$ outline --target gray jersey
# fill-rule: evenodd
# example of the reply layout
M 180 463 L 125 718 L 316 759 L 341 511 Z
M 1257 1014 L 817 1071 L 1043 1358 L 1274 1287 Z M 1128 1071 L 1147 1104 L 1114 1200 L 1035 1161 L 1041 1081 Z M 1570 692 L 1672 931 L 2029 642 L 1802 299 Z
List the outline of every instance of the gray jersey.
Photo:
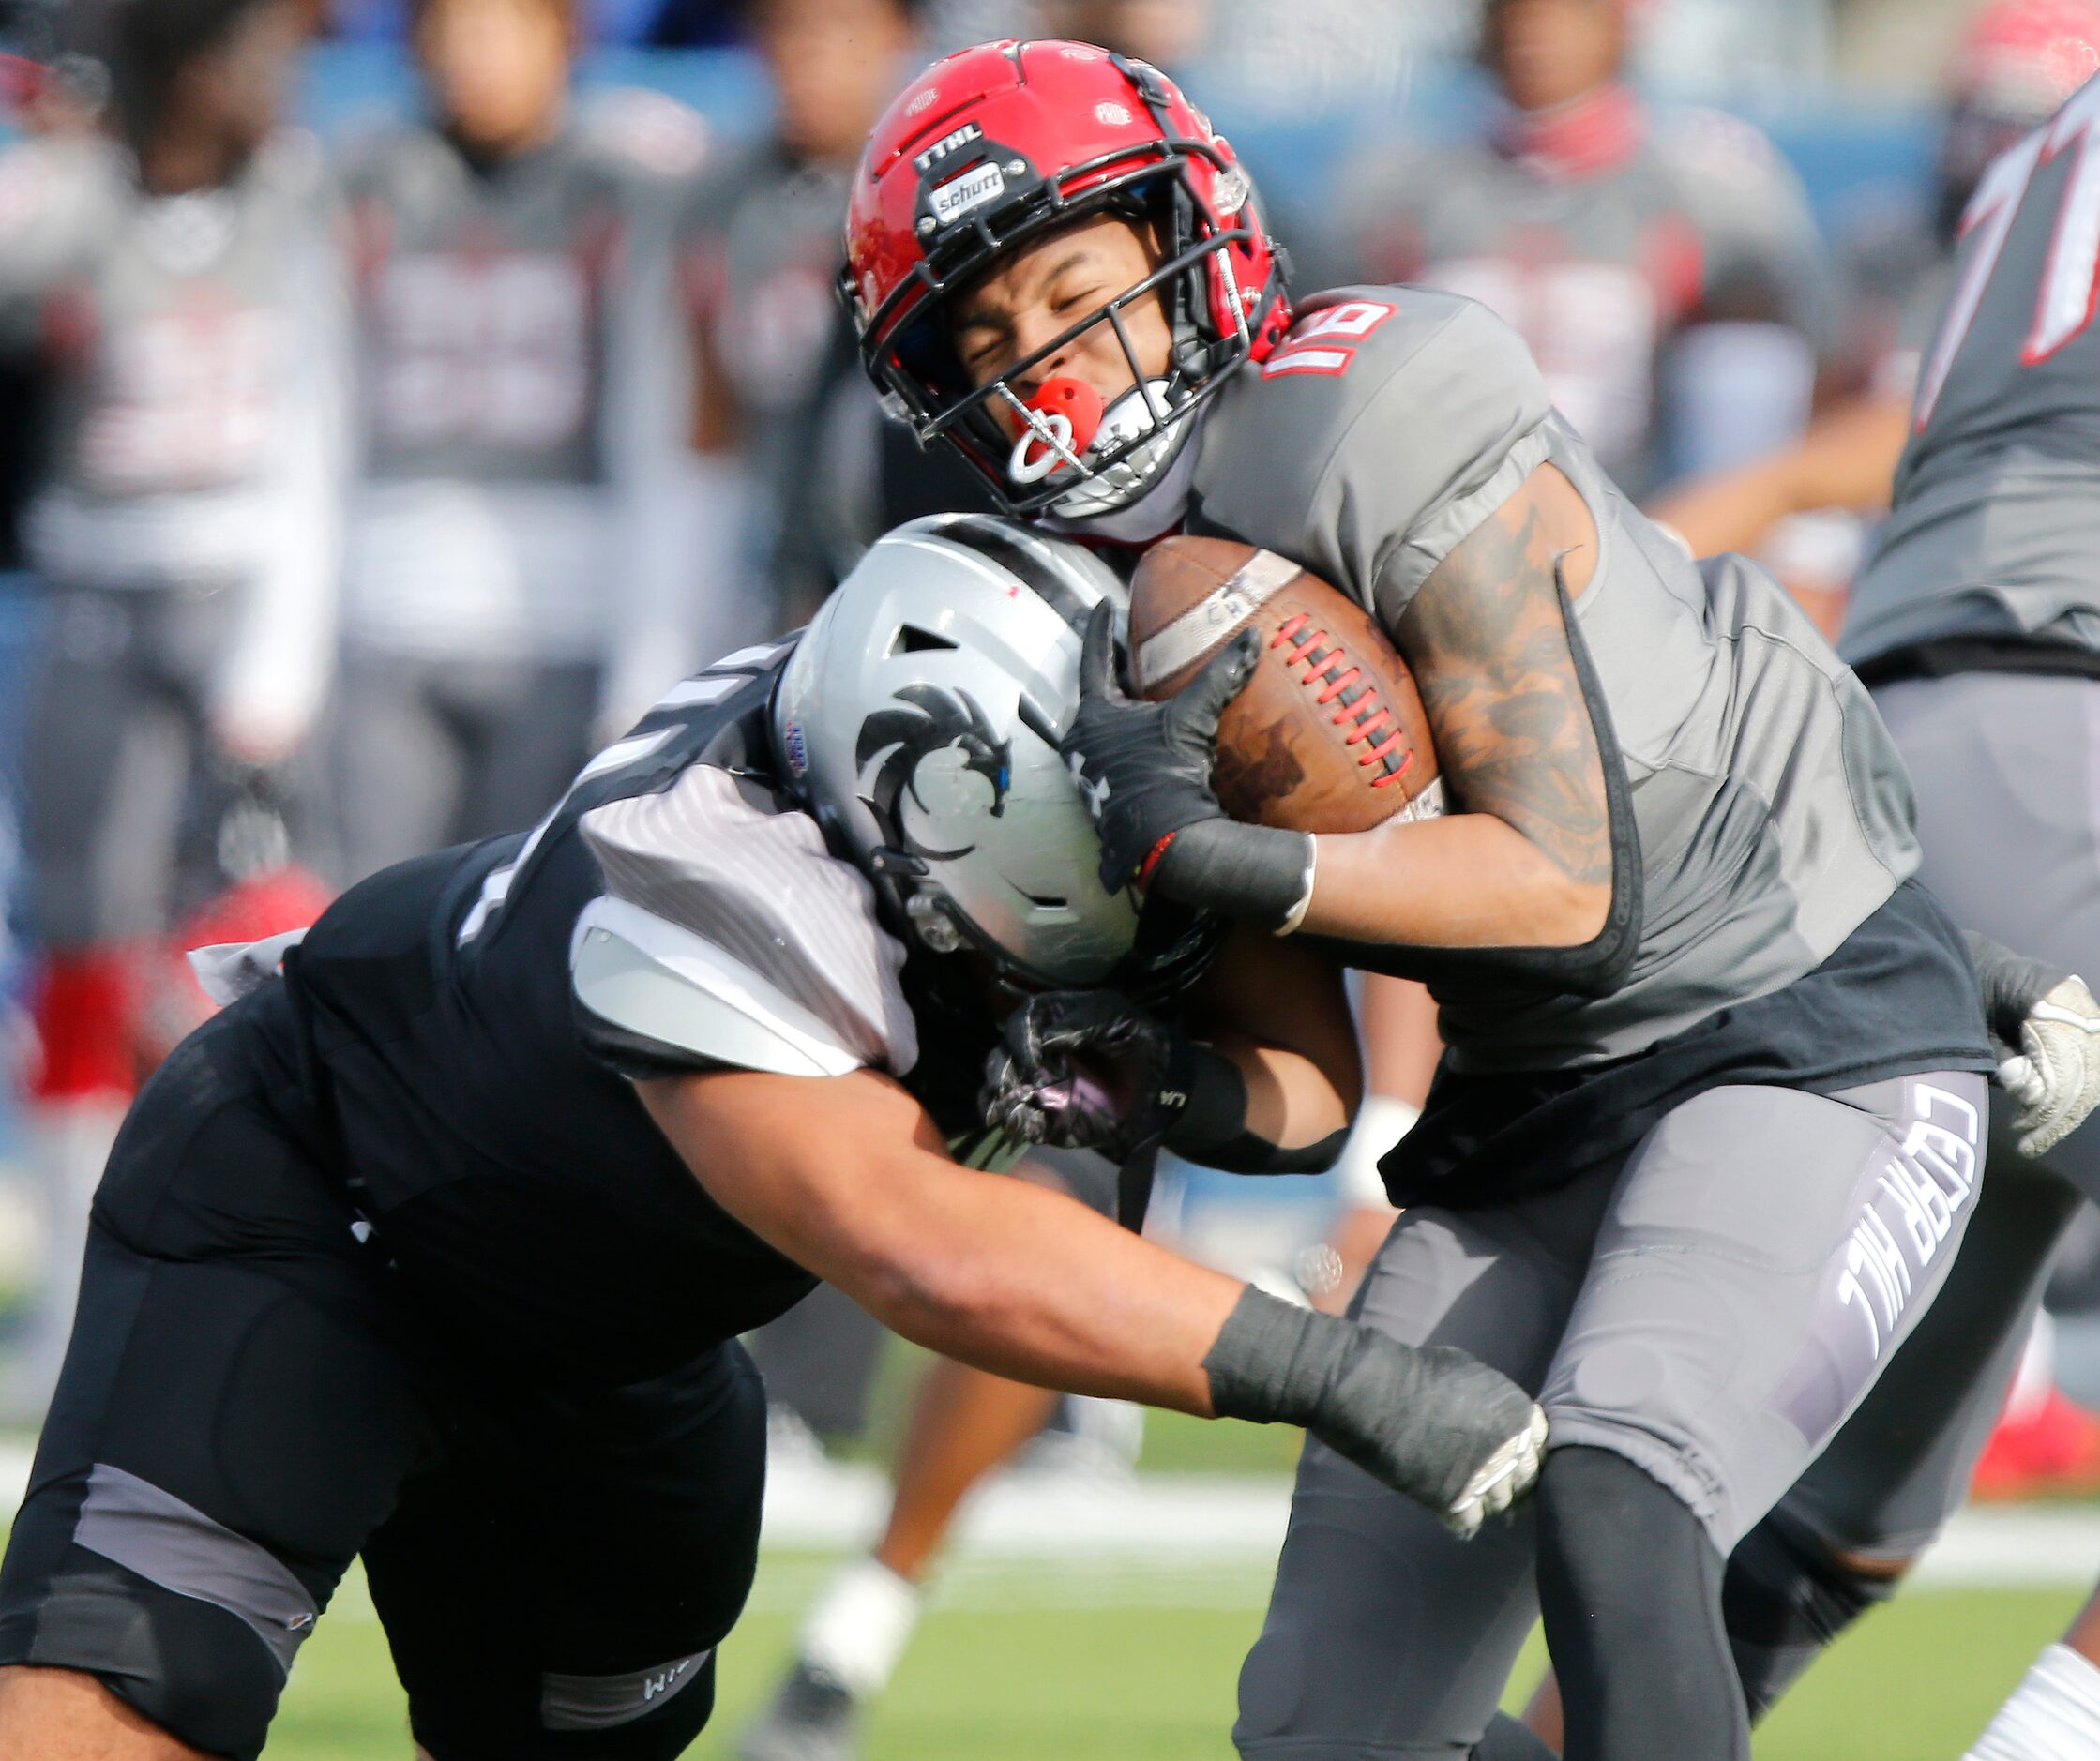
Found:
M 1363 602 L 1392 630 L 1430 572 L 1543 463 L 1553 462 L 1585 497 L 1600 533 L 1596 576 L 1578 603 L 1579 621 L 1625 769 L 1641 850 L 1645 922 L 1629 977 L 1603 999 L 1438 981 L 1443 1029 L 1460 1070 L 1538 1069 L 1587 1063 L 1638 1051 L 1730 1005 L 1789 985 L 1822 962 L 1916 866 L 1908 779 L 1865 693 L 1781 588 L 1750 563 L 1730 556 L 1695 565 L 1619 493 L 1549 400 L 1547 386 L 1518 336 L 1480 305 L 1446 294 L 1380 286 L 1319 295 L 1275 354 L 1223 390 L 1199 438 L 1190 523 L 1281 551 Z
M 542 147 L 500 163 L 476 167 L 434 128 L 412 124 L 356 148 L 341 168 L 352 242 L 360 399 L 358 483 L 353 499 L 346 592 L 348 629 L 366 645 L 432 655 L 590 661 L 603 656 L 621 599 L 675 564 L 671 504 L 684 422 L 684 389 L 669 246 L 668 195 L 661 182 L 591 129 L 572 125 Z
M 1480 300 L 1520 333 L 1538 362 L 1556 405 L 1585 436 L 1607 469 L 1638 490 L 1659 474 L 1657 368 L 1667 344 L 1687 325 L 1721 318 L 1783 323 L 1814 337 L 1821 327 L 1823 283 L 1818 237 L 1798 181 L 1769 143 L 1749 125 L 1706 111 L 1647 116 L 1630 100 L 1602 108 L 1580 163 L 1547 163 L 1488 140 L 1381 154 L 1359 169 L 1345 203 L 1351 252 L 1368 279 L 1416 282 Z
M 2030 639 L 2100 652 L 2100 333 L 2092 330 L 2092 290 L 2100 258 L 2100 163 L 2087 149 L 2100 120 L 2100 80 L 2077 92 L 2054 119 L 1996 161 L 1985 174 L 1967 213 L 1952 293 L 1921 368 L 1912 436 L 1897 470 L 1893 510 L 1875 554 L 1855 585 L 1841 647 L 1856 664 L 1922 641 L 1949 637 Z
M 680 252 L 694 320 L 708 338 L 709 358 L 732 389 L 744 423 L 747 452 L 763 481 L 787 467 L 801 427 L 797 420 L 821 390 L 832 357 L 850 362 L 850 352 L 838 347 L 847 331 L 832 285 L 840 252 L 840 222 L 850 184 L 851 166 L 803 161 L 770 142 L 746 153 L 696 188 L 680 225 Z
M 290 134 L 271 140 L 227 187 L 156 199 L 139 190 L 129 158 L 111 141 L 93 135 L 32 140 L 0 154 L 0 351 L 36 357 L 46 390 L 23 534 L 29 564 L 52 582 L 97 588 L 233 587 L 244 592 L 244 614 L 221 658 L 219 689 L 257 713 L 299 722 L 325 681 L 335 568 L 340 278 L 332 250 L 320 156 L 307 138 Z

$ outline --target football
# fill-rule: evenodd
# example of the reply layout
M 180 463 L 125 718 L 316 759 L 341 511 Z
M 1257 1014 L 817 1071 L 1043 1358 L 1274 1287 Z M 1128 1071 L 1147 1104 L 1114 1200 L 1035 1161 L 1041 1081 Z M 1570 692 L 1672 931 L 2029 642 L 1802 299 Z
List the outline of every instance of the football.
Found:
M 1130 685 L 1134 692 L 1155 701 L 1181 689 L 1236 632 L 1251 626 L 1260 636 L 1259 660 L 1250 680 L 1220 716 L 1213 781 L 1220 803 L 1234 820 L 1298 831 L 1339 834 L 1368 829 L 1394 818 L 1428 819 L 1444 811 L 1437 761 L 1421 698 L 1408 669 L 1370 615 L 1338 591 L 1277 553 L 1231 540 L 1175 535 L 1147 551 L 1132 579 L 1129 619 Z

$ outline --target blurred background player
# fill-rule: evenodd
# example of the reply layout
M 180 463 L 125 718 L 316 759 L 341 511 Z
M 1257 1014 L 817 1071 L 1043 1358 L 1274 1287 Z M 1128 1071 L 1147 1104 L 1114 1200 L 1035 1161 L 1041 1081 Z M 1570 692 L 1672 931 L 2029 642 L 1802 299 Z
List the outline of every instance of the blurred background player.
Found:
M 1329 245 L 1343 280 L 1424 283 L 1481 300 L 1525 338 L 1561 410 L 1589 438 L 1613 478 L 1639 495 L 1677 474 L 1759 453 L 1795 431 L 1806 414 L 1825 313 L 1821 245 L 1797 180 L 1767 141 L 1747 124 L 1706 111 L 1656 113 L 1624 80 L 1639 0 L 1488 0 L 1481 53 L 1503 101 L 1481 137 L 1417 150 L 1382 148 L 1353 168 L 1341 238 Z
M 611 727 L 615 732 L 718 640 L 734 645 L 726 586 L 689 568 L 690 507 L 678 469 L 687 415 L 663 179 L 572 113 L 568 83 L 579 38 L 569 0 L 421 0 L 412 20 L 429 112 L 355 148 L 342 170 L 355 289 L 359 454 L 347 520 L 342 681 L 333 750 L 349 878 L 427 850 L 537 820 Z
M 1844 593 L 1866 535 L 1858 517 L 1885 511 L 1896 462 L 1909 435 L 1919 356 L 1947 300 L 1962 216 L 1987 165 L 2047 118 L 2100 67 L 2100 5 L 2093 0 L 1991 0 L 1971 19 L 1948 71 L 1931 187 L 1919 201 L 1857 230 L 1840 251 L 1842 305 L 1832 365 L 1818 416 L 1799 441 L 1696 481 L 1675 486 L 1651 508 L 1700 556 L 1733 549 L 1772 562 L 1829 634 L 1843 623 Z M 1787 541 L 1805 531 L 1798 519 L 1828 510 L 1854 518 L 1821 525 L 1826 541 L 1810 550 Z
M 1766 557 L 1827 629 L 1835 632 L 1844 617 L 1849 578 L 1867 534 L 1864 519 L 1886 509 L 1898 458 L 1911 433 L 1919 359 L 1947 303 L 1964 214 L 1987 164 L 2052 114 L 2100 66 L 2100 5 L 2092 0 L 1993 0 L 1972 18 L 1950 70 L 1931 196 L 1902 221 L 1877 229 L 1848 254 L 1842 362 L 1851 369 L 1836 397 L 1796 444 L 1671 491 L 1653 508 L 1700 556 L 1730 549 Z M 2041 1313 L 2002 1420 L 1977 1466 L 1976 1494 L 1996 1498 L 2090 1491 L 2100 1484 L 2100 1422 L 2070 1401 L 2057 1385 L 2051 1317 Z M 1802 520 L 1827 509 L 1838 518 L 1821 529 L 1836 546 L 1805 549 L 1788 541 Z
M 2091 143 L 2100 132 L 2100 77 L 1986 169 L 1967 209 L 1950 299 L 1924 357 L 1909 442 L 1895 477 L 1892 514 L 1851 595 L 1842 648 L 1874 696 L 1914 778 L 1925 879 L 1963 923 L 1988 934 L 2013 922 L 2042 957 L 2100 968 L 2100 894 L 2092 730 L 2100 707 L 2100 564 L 2092 522 L 2100 478 L 2100 335 L 2092 328 L 2093 283 L 2100 267 L 2100 185 L 2089 173 Z M 2100 1595 L 2048 1649 L 1972 1753 L 1976 1761 L 2082 1761 L 2100 1753 Z M 2036 1304 L 2057 1240 L 2083 1200 L 2100 1199 L 2100 1135 L 2084 1127 L 2049 1151 L 2044 1178 L 1999 1187 L 1989 1209 L 2011 1222 L 1982 1236 L 2001 1301 Z M 2002 1332 L 1981 1301 L 1951 1311 L 1986 1339 Z M 1960 1362 L 1958 1339 L 1941 1350 L 1950 1369 Z
M 841 507 L 834 485 L 868 476 L 839 456 L 840 450 L 884 444 L 873 398 L 854 359 L 851 333 L 833 291 L 847 188 L 870 127 L 917 61 L 919 0 L 750 0 L 748 23 L 774 96 L 771 131 L 703 181 L 681 215 L 679 247 L 697 364 L 694 444 L 715 466 L 724 498 L 747 497 L 748 512 L 736 539 L 742 565 L 763 582 L 782 628 L 804 623 L 864 545 L 902 517 L 878 503 Z M 959 472 L 913 513 L 982 506 Z M 844 423 L 832 400 L 846 398 Z
M 155 983 L 152 940 L 228 879 L 219 838 L 257 778 L 281 773 L 301 744 L 326 684 L 331 651 L 339 441 L 334 372 L 339 279 L 327 252 L 319 157 L 307 140 L 276 132 L 304 23 L 295 0 L 121 0 L 68 13 L 71 42 L 107 66 L 107 125 L 48 130 L 0 158 L 0 350 L 30 369 L 39 384 L 23 530 L 26 563 L 50 597 L 26 738 L 27 926 L 42 951 L 31 1002 L 38 1044 L 27 1095 L 30 1151 L 48 1206 L 45 1278 L 8 1402 L 19 1417 L 39 1413 L 67 1332 L 88 1194 L 154 1039 L 144 1016 Z

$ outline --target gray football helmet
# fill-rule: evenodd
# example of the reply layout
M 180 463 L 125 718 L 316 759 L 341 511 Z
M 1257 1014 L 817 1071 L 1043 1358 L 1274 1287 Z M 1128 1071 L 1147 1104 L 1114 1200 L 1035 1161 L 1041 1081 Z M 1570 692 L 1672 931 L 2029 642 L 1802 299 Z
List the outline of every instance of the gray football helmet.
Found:
M 986 515 L 943 515 L 904 524 L 871 546 L 803 634 L 777 688 L 772 730 L 782 768 L 835 844 L 869 876 L 894 926 L 937 954 L 974 945 L 1015 981 L 1036 987 L 1092 985 L 1116 979 L 1138 938 L 1139 913 L 1127 890 L 1105 891 L 1098 878 L 1099 844 L 1057 743 L 1078 706 L 1081 632 L 1094 605 L 1126 602 L 1124 584 L 1086 549 Z

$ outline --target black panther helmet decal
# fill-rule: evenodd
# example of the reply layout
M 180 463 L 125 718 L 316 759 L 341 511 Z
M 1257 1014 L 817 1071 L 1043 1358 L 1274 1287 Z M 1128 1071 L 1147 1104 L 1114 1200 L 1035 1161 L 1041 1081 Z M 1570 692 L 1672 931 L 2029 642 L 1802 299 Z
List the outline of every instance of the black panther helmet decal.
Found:
M 951 862 L 972 853 L 974 844 L 945 850 L 927 846 L 912 833 L 900 809 L 907 795 L 923 813 L 934 813 L 919 790 L 919 767 L 930 757 L 955 747 L 963 754 L 963 770 L 985 777 L 991 787 L 990 816 L 1002 816 L 1011 778 L 1011 742 L 999 740 L 980 706 L 966 693 L 920 683 L 904 685 L 893 697 L 909 708 L 878 710 L 864 720 L 855 742 L 855 760 L 862 781 L 862 800 L 883 823 L 894 847 L 923 862 Z

